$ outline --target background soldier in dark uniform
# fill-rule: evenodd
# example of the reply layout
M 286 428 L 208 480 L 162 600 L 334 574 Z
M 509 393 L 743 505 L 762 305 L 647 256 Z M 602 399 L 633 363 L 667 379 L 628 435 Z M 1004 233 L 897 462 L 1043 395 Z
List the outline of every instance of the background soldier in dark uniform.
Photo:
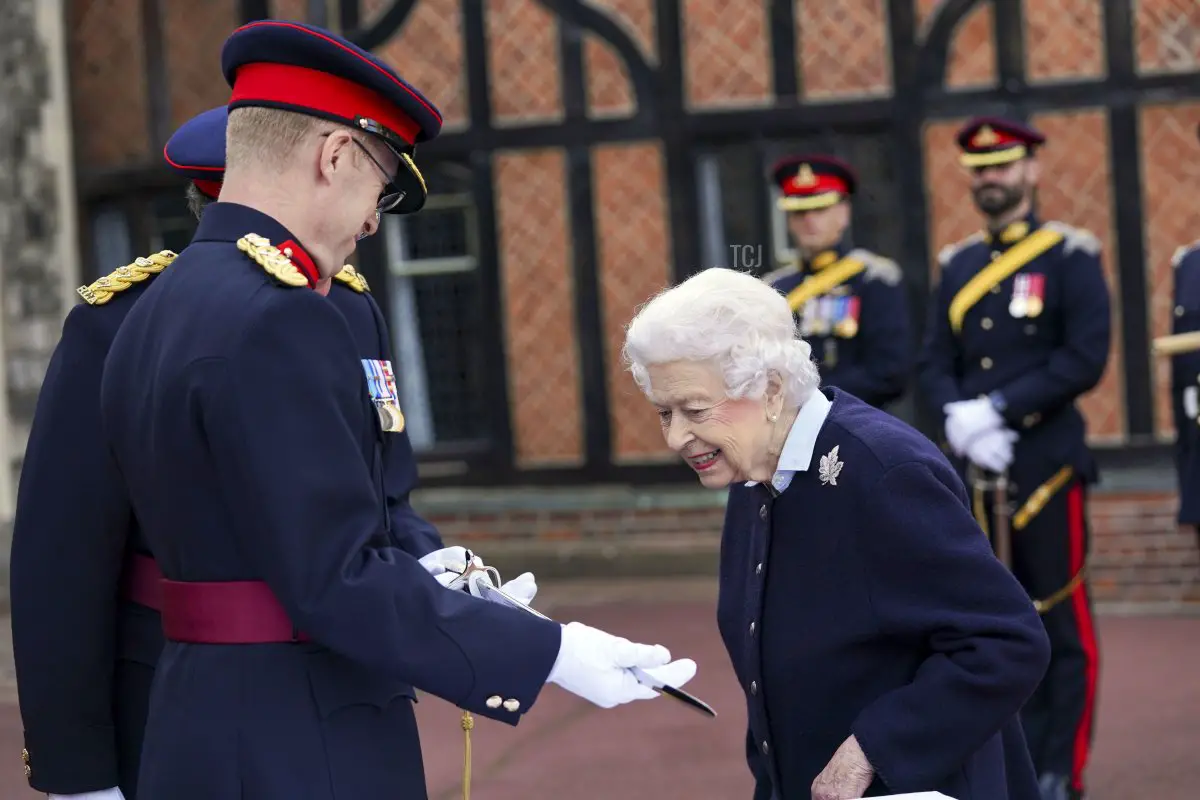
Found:
M 1178 518 L 1179 524 L 1194 526 L 1200 543 L 1200 348 L 1173 355 L 1171 369 L 1171 383 L 1174 421 L 1177 433 L 1176 446 L 1176 461 L 1180 504 Z M 1180 248 L 1173 257 L 1174 276 L 1172 334 L 1181 334 L 1200 331 L 1200 239 L 1189 246 Z
M 14 641 L 20 702 L 26 730 L 26 768 L 32 788 L 58 796 L 107 791 L 113 797 L 134 798 L 151 682 L 163 642 L 156 587 L 159 573 L 134 519 L 123 482 L 107 455 L 98 417 L 100 369 L 116 330 L 138 296 L 176 256 L 166 250 L 129 265 L 79 291 L 86 301 L 68 315 L 41 394 L 22 473 L 12 556 L 12 598 Z M 407 433 L 402 429 L 380 434 L 374 455 L 382 469 L 390 531 L 396 545 L 420 559 L 444 548 L 438 532 L 413 510 L 408 497 L 416 482 L 416 467 Z M 190 179 L 187 202 L 197 217 L 218 192 L 223 174 L 226 109 L 223 105 L 190 121 L 169 141 L 164 154 L 172 169 Z M 390 339 L 379 309 L 361 276 L 349 265 L 335 276 L 328 295 L 347 319 L 364 360 L 390 365 Z M 529 574 L 504 584 L 506 592 L 528 602 L 537 588 Z M 46 590 L 67 565 L 72 581 L 53 592 Z M 64 482 L 63 473 L 78 476 Z
M 186 800 L 216 797 L 426 797 L 413 705 L 413 685 L 474 712 L 515 725 L 550 681 L 605 707 L 657 696 L 626 668 L 664 666 L 670 657 L 665 648 L 637 645 L 576 623 L 564 626 L 444 588 L 412 556 L 391 546 L 378 471 L 370 468 L 387 407 L 395 400 L 391 378 L 356 363 L 359 350 L 344 316 L 313 288 L 339 271 L 360 237 L 377 232 L 379 213 L 413 212 L 425 202 L 425 185 L 412 159 L 413 147 L 438 135 L 442 119 L 434 107 L 383 62 L 332 33 L 300 23 L 265 20 L 240 27 L 225 44 L 221 68 L 232 87 L 226 171 L 219 201 L 207 207 L 191 244 L 130 310 L 105 363 L 100 395 L 103 425 L 164 578 L 160 584 L 166 645 L 155 676 L 139 782 L 143 800 Z
M 879 408 L 903 395 L 911 366 L 912 345 L 907 301 L 900 268 L 893 260 L 851 245 L 847 232 L 851 219 L 850 203 L 857 183 L 853 168 L 836 158 L 820 155 L 801 155 L 782 160 L 773 168 L 773 178 L 783 194 L 777 201 L 779 209 L 786 212 L 788 229 L 800 252 L 800 264 L 783 267 L 763 277 L 765 281 L 786 295 L 801 327 L 801 335 L 811 343 L 825 385 L 838 387 Z
M 983 474 L 1006 471 L 1011 484 L 1013 570 L 1038 606 L 1052 644 L 1052 660 L 1044 681 L 1023 712 L 1024 727 L 1045 798 L 1082 798 L 1083 773 L 1092 738 L 1099 658 L 1085 573 L 1088 537 L 1085 515 L 1085 486 L 1097 479 L 1095 463 L 1085 441 L 1085 422 L 1074 402 L 1102 379 L 1110 347 L 1110 303 L 1095 237 L 1086 231 L 1035 217 L 1033 203 L 1040 170 L 1033 153 L 1045 140 L 1038 132 L 1009 120 L 982 118 L 971 121 L 958 134 L 962 163 L 971 170 L 975 202 L 987 220 L 986 231 L 944 249 L 939 259 L 941 270 L 919 366 L 919 382 L 925 400 L 944 420 L 949 449 Z M 976 490 L 976 511 L 986 532 L 994 510 Z M 975 475 L 968 469 L 968 487 L 975 483 Z

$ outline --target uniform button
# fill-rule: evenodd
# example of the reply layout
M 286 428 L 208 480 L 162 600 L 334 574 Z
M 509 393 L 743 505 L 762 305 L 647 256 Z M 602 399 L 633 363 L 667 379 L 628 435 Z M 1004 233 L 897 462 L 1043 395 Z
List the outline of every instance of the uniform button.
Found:
M 756 623 L 752 621 L 749 625 L 749 631 L 752 636 L 755 632 L 756 628 Z
M 989 357 L 983 357 L 980 362 L 981 366 L 984 370 L 990 370 L 993 366 L 993 360 Z
M 757 684 L 755 681 L 751 681 L 750 686 L 750 691 L 752 695 L 757 695 Z
M 998 294 L 1002 291 L 999 285 L 995 286 L 993 286 L 990 291 L 991 294 Z
M 486 700 L 486 704 L 488 708 L 495 709 L 500 707 L 502 703 L 502 699 L 499 695 L 495 695 L 490 697 Z
M 1176 317 L 1182 317 L 1184 313 L 1184 309 L 1182 305 L 1177 305 L 1174 309 L 1174 313 Z
M 520 704 L 518 700 L 510 698 L 504 701 L 503 705 L 505 710 L 515 713 L 520 708 Z
M 763 565 L 761 562 L 756 565 L 755 572 L 756 575 L 761 575 L 763 570 Z
M 760 507 L 759 516 L 760 514 L 760 519 L 765 520 L 767 519 L 768 511 L 765 504 Z
M 1037 330 L 1036 324 L 1031 323 L 1024 326 L 1024 332 L 1028 335 L 1034 335 Z
M 985 330 L 991 330 L 993 327 L 993 319 L 986 317 L 981 320 L 981 327 Z
M 991 255 L 992 260 L 994 260 L 1000 257 L 1002 252 L 998 251 L 993 251 L 992 250 Z
M 769 747 L 768 742 L 764 740 L 761 744 L 761 750 L 764 755 L 769 755 Z
M 30 756 L 29 751 L 24 747 L 21 752 L 21 757 L 24 764 L 30 764 Z
M 1034 426 L 1040 421 L 1041 417 L 1040 413 L 1035 412 L 1025 416 L 1022 421 L 1024 427 L 1028 428 Z

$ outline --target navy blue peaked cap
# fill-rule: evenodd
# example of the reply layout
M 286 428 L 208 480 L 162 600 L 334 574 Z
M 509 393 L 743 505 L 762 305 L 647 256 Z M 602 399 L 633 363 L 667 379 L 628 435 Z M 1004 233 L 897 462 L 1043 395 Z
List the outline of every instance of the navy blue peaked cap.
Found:
M 228 110 L 252 106 L 282 109 L 326 119 L 378 136 L 398 154 L 404 167 L 395 181 L 406 197 L 392 213 L 410 213 L 423 206 L 427 187 L 412 158 L 416 144 L 432 140 L 440 133 L 443 120 L 437 108 L 416 89 L 402 79 L 392 67 L 370 53 L 327 30 L 299 22 L 280 20 L 260 20 L 241 26 L 230 35 L 222 49 L 222 71 L 232 90 Z
M 225 165 L 225 133 L 228 115 L 227 106 L 220 106 L 204 112 L 189 120 L 175 132 L 164 147 L 164 158 L 173 171 L 192 180 L 199 190 L 213 199 L 217 198 L 224 175 Z

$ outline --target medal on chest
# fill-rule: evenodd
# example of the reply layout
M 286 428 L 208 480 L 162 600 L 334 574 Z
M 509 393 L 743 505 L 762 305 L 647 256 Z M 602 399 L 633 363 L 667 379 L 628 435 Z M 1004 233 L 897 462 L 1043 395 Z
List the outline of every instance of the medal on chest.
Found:
M 835 312 L 837 316 L 833 326 L 834 335 L 847 339 L 855 337 L 859 329 L 860 298 L 856 296 L 839 297 Z
M 372 359 L 361 359 L 366 377 L 368 390 L 373 404 L 377 412 L 382 430 L 389 432 L 400 432 L 404 430 L 405 421 L 399 405 L 398 392 L 391 361 Z
M 1045 275 L 1036 273 L 1023 273 L 1015 276 L 1013 286 L 1013 294 L 1009 304 L 1009 314 L 1015 318 L 1034 318 L 1040 315 L 1044 309 Z

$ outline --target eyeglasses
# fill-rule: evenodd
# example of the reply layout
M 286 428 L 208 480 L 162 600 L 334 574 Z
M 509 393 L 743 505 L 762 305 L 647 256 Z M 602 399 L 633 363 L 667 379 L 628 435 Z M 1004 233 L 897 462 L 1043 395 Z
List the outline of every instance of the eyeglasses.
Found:
M 385 185 L 377 202 L 377 212 L 386 213 L 397 206 L 404 198 L 407 193 L 395 186 L 394 178 L 366 146 L 355 138 L 350 138 L 355 144 L 379 170 L 384 178 Z

